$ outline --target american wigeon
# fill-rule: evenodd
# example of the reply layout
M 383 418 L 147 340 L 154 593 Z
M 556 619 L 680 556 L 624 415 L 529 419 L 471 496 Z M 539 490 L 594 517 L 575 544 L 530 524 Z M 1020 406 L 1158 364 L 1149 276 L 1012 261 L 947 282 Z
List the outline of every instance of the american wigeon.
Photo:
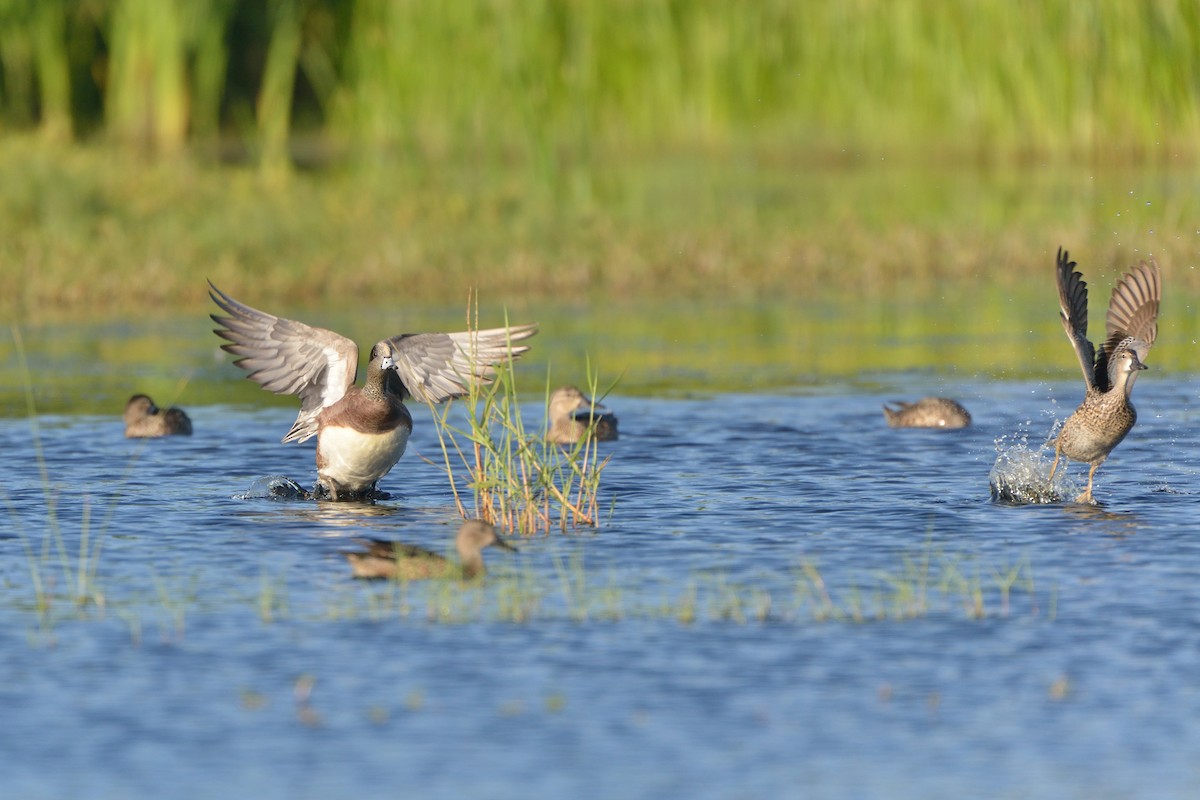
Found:
M 461 563 L 455 564 L 439 554 L 414 545 L 373 539 L 356 540 L 368 548 L 365 552 L 344 552 L 351 566 L 355 578 L 413 580 L 460 576 L 464 581 L 482 577 L 486 573 L 481 550 L 490 546 L 515 552 L 516 548 L 501 539 L 492 525 L 480 520 L 467 520 L 461 526 L 455 538 L 455 544 Z
M 468 393 L 471 380 L 489 384 L 495 375 L 495 366 L 524 353 L 529 347 L 511 345 L 536 334 L 536 325 L 453 333 L 402 334 L 379 341 L 371 350 L 364 385 L 356 386 L 358 349 L 354 342 L 340 334 L 249 308 L 210 285 L 210 297 L 228 316 L 211 315 L 221 327 L 214 332 L 231 343 L 222 348 L 240 358 L 233 363 L 249 373 L 247 377 L 276 394 L 292 394 L 301 398 L 301 411 L 282 442 L 302 442 L 317 435 L 318 486 L 333 500 L 374 498 L 376 484 L 402 457 L 412 428 L 412 417 L 402 401 L 409 398 L 436 403 Z
M 192 435 L 193 431 L 191 420 L 182 409 L 172 407 L 165 410 L 158 408 L 149 396 L 142 394 L 135 394 L 128 400 L 123 415 L 125 426 L 125 437 L 130 438 L 153 438 L 174 435 Z
M 550 396 L 548 414 L 551 423 L 547 436 L 548 442 L 570 444 L 578 442 L 590 429 L 592 438 L 602 441 L 616 440 L 618 436 L 618 421 L 615 415 L 573 386 L 557 388 Z
M 971 424 L 971 415 L 959 402 L 949 398 L 933 397 L 926 397 L 914 402 L 893 401 L 894 409 L 885 404 L 883 409 L 888 426 L 896 428 L 943 428 L 950 429 L 967 427 Z
M 1106 317 L 1106 338 L 1097 352 L 1087 336 L 1088 293 L 1086 284 L 1065 251 L 1060 247 L 1057 259 L 1057 284 L 1060 301 L 1060 319 L 1080 361 L 1087 391 L 1084 400 L 1063 425 L 1055 441 L 1055 458 L 1048 478 L 1052 482 L 1061 456 L 1090 464 L 1087 488 L 1076 500 L 1082 503 L 1093 503 L 1093 480 L 1096 470 L 1133 427 L 1138 416 L 1129 398 L 1138 373 L 1147 368 L 1143 362 L 1156 338 L 1161 292 L 1161 276 L 1156 262 L 1141 262 L 1122 277 L 1113 290 Z

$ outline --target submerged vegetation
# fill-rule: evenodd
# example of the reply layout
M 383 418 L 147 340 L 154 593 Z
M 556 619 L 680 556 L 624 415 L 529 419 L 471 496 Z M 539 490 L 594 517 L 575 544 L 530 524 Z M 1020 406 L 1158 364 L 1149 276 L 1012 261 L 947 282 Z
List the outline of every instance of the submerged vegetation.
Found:
M 77 611 L 91 606 L 104 607 L 105 597 L 97 581 L 97 572 L 111 514 L 106 514 L 97 531 L 93 526 L 91 500 L 84 501 L 77 535 L 68 537 L 59 514 L 59 489 L 52 483 L 43 453 L 36 406 L 22 334 L 19 326 L 13 324 L 10 329 L 25 391 L 26 411 L 32 427 L 31 434 L 46 522 L 39 532 L 18 523 L 14 500 L 0 486 L 0 498 L 13 522 L 12 528 L 21 541 L 29 573 L 32 602 L 41 630 L 48 630 L 61 605 Z M 115 508 L 117 497 L 108 503 L 108 512 Z
M 299 601 L 283 573 L 263 571 L 257 588 L 235 596 L 214 597 L 205 592 L 202 572 L 152 574 L 150 586 L 122 586 L 105 593 L 93 575 L 91 593 L 108 601 L 81 603 L 70 591 L 37 586 L 33 605 L 23 594 L 25 588 L 12 584 L 0 588 L 0 603 L 35 614 L 37 634 L 53 638 L 57 629 L 72 622 L 101 622 L 113 617 L 127 627 L 132 641 L 140 642 L 148 626 L 166 639 L 185 637 L 189 617 L 243 609 L 264 624 L 341 621 L 357 619 L 449 624 L 486 623 L 526 624 L 558 621 L 611 623 L 662 620 L 687 625 L 703 623 L 868 624 L 941 617 L 975 620 L 1023 615 L 1057 618 L 1058 591 L 1038 586 L 1028 559 L 992 566 L 977 558 L 928 546 L 902 554 L 896 568 L 863 576 L 833 576 L 808 559 L 795 564 L 791 582 L 781 576 L 763 575 L 751 580 L 733 580 L 721 572 L 701 572 L 657 591 L 640 585 L 640 575 L 587 568 L 580 557 L 556 561 L 553 571 L 502 562 L 490 569 L 486 581 L 467 585 L 453 579 L 359 583 L 350 580 Z

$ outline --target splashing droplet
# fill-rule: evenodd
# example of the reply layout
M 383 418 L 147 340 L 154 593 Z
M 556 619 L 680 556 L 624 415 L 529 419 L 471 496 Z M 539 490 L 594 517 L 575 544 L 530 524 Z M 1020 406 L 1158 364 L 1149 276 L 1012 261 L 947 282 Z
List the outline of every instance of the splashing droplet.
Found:
M 311 496 L 297 483 L 284 475 L 270 475 L 255 479 L 245 493 L 233 496 L 233 499 L 241 500 L 258 499 L 287 500 L 292 499 L 306 499 Z
M 1054 457 L 1045 443 L 1036 449 L 1029 446 L 1024 435 L 1012 443 L 1004 436 L 996 440 L 997 458 L 989 474 L 989 484 L 993 502 L 1014 505 L 1043 504 L 1062 502 L 1064 498 L 1074 496 L 1079 490 L 1066 474 L 1067 460 L 1061 458 L 1053 483 L 1048 480 Z

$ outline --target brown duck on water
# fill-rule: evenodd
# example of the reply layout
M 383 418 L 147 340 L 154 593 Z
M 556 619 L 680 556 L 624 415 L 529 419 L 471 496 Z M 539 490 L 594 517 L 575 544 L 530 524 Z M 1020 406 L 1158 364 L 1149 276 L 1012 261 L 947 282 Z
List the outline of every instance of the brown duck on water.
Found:
M 1079 359 L 1086 383 L 1085 399 L 1066 421 L 1055 440 L 1055 458 L 1048 478 L 1052 482 L 1061 456 L 1090 464 L 1087 488 L 1076 500 L 1082 503 L 1093 503 L 1093 481 L 1096 470 L 1133 427 L 1138 416 L 1129 398 L 1138 373 L 1147 368 L 1143 362 L 1155 340 L 1161 293 L 1161 273 L 1154 261 L 1140 263 L 1124 275 L 1113 290 L 1106 318 L 1106 336 L 1097 353 L 1087 334 L 1087 285 L 1064 249 L 1060 248 L 1057 259 L 1057 279 L 1062 323 Z
M 551 442 L 561 444 L 574 444 L 590 433 L 592 439 L 600 441 L 612 441 L 618 438 L 618 418 L 602 405 L 595 402 L 573 385 L 557 388 L 550 396 L 548 414 L 551 424 L 546 438 Z
M 365 552 L 344 552 L 351 565 L 354 577 L 370 579 L 418 580 L 435 578 L 460 577 L 464 580 L 480 578 L 486 573 L 481 550 L 490 546 L 515 552 L 515 548 L 499 537 L 493 525 L 480 520 L 467 520 L 461 526 L 454 541 L 462 564 L 455 564 L 438 553 L 410 544 L 372 539 L 358 540 L 368 548 Z
M 123 420 L 125 424 L 125 437 L 130 438 L 154 438 L 172 435 L 192 435 L 193 431 L 190 419 L 182 409 L 172 407 L 164 410 L 157 407 L 149 396 L 142 394 L 136 394 L 129 399 L 123 414 Z
M 888 425 L 895 428 L 944 428 L 948 429 L 965 427 L 971 425 L 971 415 L 959 402 L 948 398 L 934 397 L 927 397 L 914 402 L 893 401 L 894 409 L 885 404 L 883 408 Z

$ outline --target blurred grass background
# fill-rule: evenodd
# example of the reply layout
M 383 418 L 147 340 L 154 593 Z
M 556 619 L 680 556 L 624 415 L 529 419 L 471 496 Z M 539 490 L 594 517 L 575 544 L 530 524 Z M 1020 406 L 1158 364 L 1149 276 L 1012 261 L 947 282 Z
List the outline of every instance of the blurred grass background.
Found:
M 1060 156 L 1154 159 L 1181 151 L 1193 157 L 1200 138 L 1200 7 L 1187 0 L 928 3 L 923 0 L 851 0 L 842 3 L 728 2 L 720 0 L 483 0 L 449 3 L 371 0 L 0 0 L 0 43 L 5 131 L 36 127 L 48 139 L 94 136 L 163 153 L 235 141 L 271 170 L 286 162 L 291 131 L 316 136 L 318 148 L 372 164 L 381 158 L 515 158 L 557 168 L 565 161 L 647 148 L 724 147 L 748 140 L 759 146 L 826 155 L 921 150 L 975 160 Z
M 0 315 L 26 324 L 193 315 L 203 321 L 206 277 L 245 301 L 277 312 L 463 306 L 469 288 L 479 289 L 483 308 L 544 319 L 586 308 L 591 324 L 639 328 L 630 315 L 644 312 L 690 342 L 688 313 L 653 311 L 670 301 L 705 309 L 696 330 L 724 330 L 744 343 L 728 360 L 751 364 L 756 313 L 788 348 L 849 322 L 881 337 L 945 336 L 945 319 L 994 340 L 1029 322 L 1012 304 L 1033 304 L 1046 331 L 1057 331 L 1051 283 L 1054 250 L 1067 244 L 1102 297 L 1123 266 L 1152 253 L 1164 264 L 1177 335 L 1192 336 L 1200 212 L 1200 4 L 1178 0 L 1066 2 L 861 0 L 833 3 L 701 0 L 480 0 L 0 0 Z M 975 343 L 978 367 L 1006 370 L 1023 355 Z M 869 343 L 850 361 L 830 361 L 827 370 L 874 369 Z M 1181 348 L 1173 363 L 1192 364 Z

